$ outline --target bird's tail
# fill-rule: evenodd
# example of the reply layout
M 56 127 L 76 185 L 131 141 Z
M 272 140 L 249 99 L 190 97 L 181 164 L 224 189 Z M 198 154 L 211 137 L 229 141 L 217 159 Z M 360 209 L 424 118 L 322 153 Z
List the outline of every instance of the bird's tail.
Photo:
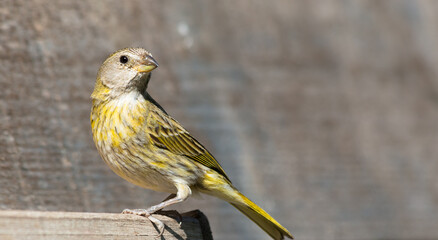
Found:
M 198 190 L 204 193 L 218 197 L 228 202 L 244 214 L 259 226 L 275 240 L 280 240 L 286 237 L 293 239 L 292 234 L 261 208 L 254 203 L 236 189 L 226 177 L 212 170 L 203 177 Z
M 232 205 L 249 218 L 254 222 L 274 239 L 278 240 L 283 239 L 285 236 L 293 239 L 292 234 L 261 208 L 254 203 L 242 194 L 240 193 L 242 200 L 242 202 L 238 203 L 229 203 Z

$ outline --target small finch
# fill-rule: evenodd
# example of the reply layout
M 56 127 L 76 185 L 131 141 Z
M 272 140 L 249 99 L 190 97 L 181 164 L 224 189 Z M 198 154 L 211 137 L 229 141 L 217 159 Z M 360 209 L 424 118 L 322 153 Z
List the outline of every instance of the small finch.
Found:
M 184 201 L 194 192 L 198 192 L 214 196 L 227 201 L 253 221 L 274 239 L 293 238 L 290 232 L 263 210 L 246 197 L 235 188 L 223 169 L 217 161 L 205 147 L 192 137 L 190 133 L 168 114 L 150 95 L 146 90 L 151 77 L 151 73 L 158 65 L 150 53 L 141 48 L 127 48 L 118 51 L 109 56 L 100 67 L 92 96 L 92 108 L 90 118 L 94 142 L 101 156 L 106 163 L 117 175 L 130 182 L 141 187 L 171 194 L 166 200 L 147 209 L 125 209 L 122 213 L 133 214 L 147 217 L 158 226 L 161 235 L 164 230 L 164 224 L 155 218 L 151 214 L 171 205 Z

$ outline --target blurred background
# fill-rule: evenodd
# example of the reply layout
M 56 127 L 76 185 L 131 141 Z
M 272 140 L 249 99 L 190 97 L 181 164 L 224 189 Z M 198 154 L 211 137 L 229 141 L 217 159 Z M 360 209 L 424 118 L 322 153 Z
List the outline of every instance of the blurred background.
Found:
M 112 173 L 99 157 L 92 140 L 89 119 L 91 103 L 90 96 L 99 66 L 110 53 L 122 47 L 139 46 L 150 50 L 161 66 L 154 71 L 149 90 L 152 96 L 214 154 L 239 189 L 271 214 L 300 240 L 337 239 L 438 239 L 438 54 L 438 1 L 261 1 L 91 1 L 7 0 L 0 3 L 0 209 L 19 209 L 98 212 L 119 212 L 126 208 L 145 208 L 162 200 L 166 195 L 131 185 Z M 176 207 L 181 211 L 200 209 L 208 216 L 215 239 L 269 239 L 266 234 L 227 203 L 204 195 L 202 199 L 192 198 Z

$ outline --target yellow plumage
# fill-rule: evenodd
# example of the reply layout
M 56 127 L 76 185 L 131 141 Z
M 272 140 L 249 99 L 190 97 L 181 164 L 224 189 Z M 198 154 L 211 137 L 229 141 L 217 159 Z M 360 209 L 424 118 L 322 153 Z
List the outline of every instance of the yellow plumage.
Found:
M 101 156 L 114 172 L 126 180 L 141 187 L 173 194 L 171 198 L 148 209 L 125 210 L 124 213 L 131 213 L 146 216 L 162 228 L 162 223 L 150 216 L 154 212 L 168 206 L 185 200 L 194 192 L 200 192 L 215 196 L 229 202 L 257 224 L 274 239 L 283 239 L 284 236 L 293 238 L 289 231 L 283 227 L 263 210 L 248 199 L 234 187 L 223 169 L 212 155 L 175 120 L 166 113 L 162 108 L 146 91 L 152 70 L 157 67 L 156 62 L 146 50 L 138 48 L 132 48 L 121 50 L 113 54 L 104 62 L 99 71 L 94 91 L 92 95 L 93 103 L 91 114 L 91 123 L 94 141 Z

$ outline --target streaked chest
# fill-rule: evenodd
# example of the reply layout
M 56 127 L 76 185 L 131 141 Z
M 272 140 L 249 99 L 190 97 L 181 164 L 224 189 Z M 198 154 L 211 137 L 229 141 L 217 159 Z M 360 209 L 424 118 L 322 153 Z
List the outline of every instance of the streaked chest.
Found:
M 148 140 L 146 130 L 145 132 L 147 112 L 146 100 L 139 93 L 129 93 L 119 97 L 115 100 L 111 100 L 104 103 L 94 104 L 91 115 L 91 124 L 93 135 L 96 145 L 100 151 L 110 150 L 111 151 L 117 151 L 117 149 L 125 149 L 130 147 L 129 145 L 135 142 L 142 142 L 142 144 L 146 144 Z

